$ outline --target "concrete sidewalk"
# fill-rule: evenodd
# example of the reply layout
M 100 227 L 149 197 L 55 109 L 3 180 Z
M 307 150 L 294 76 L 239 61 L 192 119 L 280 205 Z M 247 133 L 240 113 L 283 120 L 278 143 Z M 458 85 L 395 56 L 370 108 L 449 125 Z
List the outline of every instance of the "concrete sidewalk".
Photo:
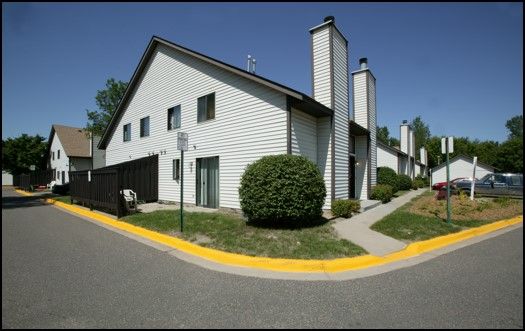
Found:
M 358 214 L 348 219 L 338 218 L 333 226 L 341 237 L 350 241 L 362 247 L 372 255 L 383 256 L 403 249 L 406 245 L 405 243 L 392 238 L 377 232 L 370 229 L 372 225 L 408 202 L 413 198 L 420 195 L 428 190 L 428 188 L 423 188 L 413 191 L 411 191 L 400 197 L 394 199 L 390 202 Z

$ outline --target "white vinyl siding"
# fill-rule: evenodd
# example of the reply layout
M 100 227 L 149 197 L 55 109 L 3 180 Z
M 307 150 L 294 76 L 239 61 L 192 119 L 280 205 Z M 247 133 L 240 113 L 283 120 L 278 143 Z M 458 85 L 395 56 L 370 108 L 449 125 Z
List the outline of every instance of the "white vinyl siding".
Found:
M 326 26 L 316 31 L 312 34 L 313 50 L 313 96 L 315 100 L 330 108 L 332 107 L 331 92 L 330 53 L 330 40 L 329 36 L 330 26 Z
M 60 172 L 60 180 L 57 180 L 57 182 L 62 183 L 62 171 L 64 171 L 65 176 L 64 183 L 69 182 L 69 174 L 68 176 L 69 168 L 69 159 L 65 152 L 62 144 L 56 132 L 53 134 L 52 141 L 50 151 L 51 155 L 54 151 L 55 155 L 55 159 L 53 160 L 50 154 L 50 169 L 54 169 L 56 174 L 56 170 Z M 59 159 L 58 156 L 57 158 L 58 150 L 62 151 Z
M 2 171 L 2 185 L 12 186 L 13 184 L 13 175 L 5 171 Z
M 473 165 L 473 161 L 461 157 L 451 162 L 449 166 L 450 170 L 450 180 L 460 177 L 472 177 Z M 446 166 L 443 165 L 439 168 L 433 168 L 432 173 L 432 183 L 445 182 L 446 180 Z M 480 179 L 485 175 L 494 172 L 494 168 L 481 165 L 478 163 L 476 167 L 476 178 Z
M 219 156 L 220 168 L 219 167 L 220 207 L 240 208 L 238 193 L 240 178 L 247 165 L 266 155 L 283 154 L 287 153 L 287 125 L 286 98 L 284 94 L 163 45 L 159 45 L 150 59 L 116 127 L 121 129 L 123 124 L 129 123 L 138 127 L 140 118 L 150 115 L 150 139 L 138 139 L 138 130 L 131 131 L 131 143 L 122 143 L 121 131 L 110 139 L 106 150 L 107 166 L 147 156 L 151 152 L 159 154 L 159 200 L 180 201 L 180 184 L 173 180 L 173 159 L 180 158 L 180 151 L 176 150 L 177 132 L 188 132 L 188 150 L 184 155 L 184 202 L 192 204 L 196 203 L 196 158 Z M 215 92 L 215 119 L 197 123 L 197 98 Z M 181 129 L 167 131 L 167 121 L 166 110 L 174 105 L 181 105 Z
M 331 150 L 332 146 L 331 137 L 331 116 L 321 117 L 317 119 L 317 164 L 325 181 L 326 195 L 325 203 L 322 209 L 330 209 L 332 196 L 331 192 L 332 184 L 332 167 Z
M 333 55 L 334 77 L 334 102 L 335 130 L 335 184 L 335 199 L 348 199 L 349 189 L 348 185 L 349 167 L 349 146 L 348 142 L 349 136 L 349 130 L 348 126 L 349 116 L 349 97 L 348 74 L 348 54 L 345 41 L 336 29 L 332 27 L 333 41 Z
M 376 131 L 377 127 L 376 120 L 376 89 L 375 78 L 367 71 L 367 76 L 368 100 L 368 112 L 369 120 L 370 142 L 370 185 L 375 186 L 377 182 L 377 140 Z
M 366 86 L 366 74 L 363 70 L 362 72 L 354 73 L 353 76 L 354 103 L 353 119 L 356 123 L 365 128 L 368 129 L 367 101 Z
M 71 168 L 70 166 L 71 171 L 90 170 L 92 166 L 92 160 L 93 159 L 89 158 L 69 157 L 69 161 L 71 164 Z
M 317 165 L 317 120 L 316 118 L 301 111 L 291 108 L 291 149 L 293 155 L 301 155 L 306 157 Z
M 380 145 L 377 145 L 377 167 L 387 167 L 392 169 L 397 173 L 399 173 L 398 164 L 398 153 L 389 150 L 385 148 Z

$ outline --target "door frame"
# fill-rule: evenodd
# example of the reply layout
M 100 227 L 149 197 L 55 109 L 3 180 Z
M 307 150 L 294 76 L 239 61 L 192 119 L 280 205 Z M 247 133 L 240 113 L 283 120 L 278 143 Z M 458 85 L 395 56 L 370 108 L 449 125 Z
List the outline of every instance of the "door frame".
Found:
M 220 204 L 220 163 L 220 159 L 218 155 L 216 156 L 204 157 L 196 158 L 196 167 L 195 186 L 196 190 L 195 199 L 196 197 L 195 204 L 196 206 L 200 206 L 206 208 L 212 208 L 214 209 L 219 208 Z M 201 193 L 201 183 L 200 185 L 201 177 L 201 171 L 202 163 L 201 163 L 203 159 L 209 160 L 210 159 L 217 158 L 217 174 L 215 196 L 216 205 L 210 207 L 209 202 L 205 205 L 200 204 L 200 200 L 202 200 Z M 206 194 L 209 194 L 209 184 L 206 187 Z M 207 167 L 208 171 L 211 168 Z

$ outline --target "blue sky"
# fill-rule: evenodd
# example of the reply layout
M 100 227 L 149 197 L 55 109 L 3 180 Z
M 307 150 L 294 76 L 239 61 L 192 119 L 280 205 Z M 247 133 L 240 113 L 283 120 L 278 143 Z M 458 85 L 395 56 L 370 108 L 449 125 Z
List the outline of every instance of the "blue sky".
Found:
M 378 125 L 388 127 L 391 136 L 399 138 L 399 125 L 403 119 L 411 120 L 419 115 L 428 124 L 433 135 L 465 136 L 474 139 L 504 141 L 507 135 L 505 124 L 508 119 L 523 112 L 523 4 L 516 3 L 216 3 L 2 3 L 2 138 L 15 137 L 23 133 L 38 134 L 48 137 L 52 123 L 82 127 L 87 123 L 86 109 L 96 110 L 95 96 L 110 76 L 126 82 L 130 79 L 151 37 L 155 35 L 238 67 L 245 68 L 247 55 L 251 53 L 257 60 L 257 74 L 311 95 L 311 51 L 309 28 L 322 23 L 325 16 L 334 15 L 337 26 L 349 41 L 350 71 L 358 69 L 358 58 L 367 57 L 369 65 L 377 80 L 377 101 Z

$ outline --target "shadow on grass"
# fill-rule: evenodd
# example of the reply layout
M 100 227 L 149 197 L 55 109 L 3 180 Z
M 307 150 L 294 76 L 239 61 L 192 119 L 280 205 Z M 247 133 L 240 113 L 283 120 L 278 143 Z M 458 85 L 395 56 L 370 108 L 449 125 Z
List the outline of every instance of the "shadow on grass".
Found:
M 251 226 L 257 228 L 272 229 L 295 230 L 318 227 L 322 226 L 329 222 L 329 220 L 323 217 L 313 219 L 294 219 L 272 220 L 250 220 L 246 222 L 246 225 Z

